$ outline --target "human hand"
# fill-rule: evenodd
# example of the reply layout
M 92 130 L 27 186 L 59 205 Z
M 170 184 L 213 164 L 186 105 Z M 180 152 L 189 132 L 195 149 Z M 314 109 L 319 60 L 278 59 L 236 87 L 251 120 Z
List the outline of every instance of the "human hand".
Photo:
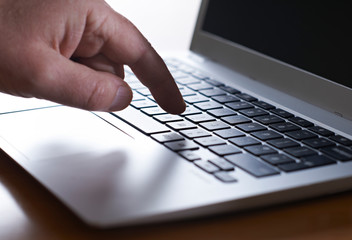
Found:
M 171 75 L 160 57 L 137 29 L 125 18 L 111 9 L 103 0 L 0 0 L 0 91 L 18 96 L 42 98 L 63 104 L 88 110 L 111 111 L 121 110 L 128 106 L 132 98 L 132 92 L 127 83 L 123 80 L 124 76 L 123 65 L 128 65 L 143 84 L 147 86 L 160 106 L 165 110 L 171 113 L 180 113 L 186 108 L 181 95 Z

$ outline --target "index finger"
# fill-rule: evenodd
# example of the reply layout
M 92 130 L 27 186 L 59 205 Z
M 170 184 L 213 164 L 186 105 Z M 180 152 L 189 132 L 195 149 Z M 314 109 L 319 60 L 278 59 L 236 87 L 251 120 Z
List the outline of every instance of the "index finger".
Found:
M 173 78 L 162 59 L 153 48 L 150 44 L 132 23 L 116 12 L 112 11 L 111 15 L 105 23 L 104 27 L 102 29 L 101 36 L 105 40 L 104 45 L 101 50 L 103 54 L 116 63 L 128 64 L 131 69 L 139 80 L 148 88 L 157 102 L 165 111 L 176 114 L 181 113 L 185 110 L 185 104 L 181 94 Z

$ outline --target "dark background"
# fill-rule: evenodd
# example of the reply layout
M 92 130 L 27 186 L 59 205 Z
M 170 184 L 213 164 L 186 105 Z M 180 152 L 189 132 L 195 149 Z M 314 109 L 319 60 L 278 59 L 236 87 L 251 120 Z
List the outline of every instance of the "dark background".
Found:
M 257 51 L 310 72 L 352 88 L 352 46 L 352 1 L 304 1 L 246 0 L 234 0 L 230 1 L 218 0 L 210 0 L 205 20 L 203 26 L 203 30 Z

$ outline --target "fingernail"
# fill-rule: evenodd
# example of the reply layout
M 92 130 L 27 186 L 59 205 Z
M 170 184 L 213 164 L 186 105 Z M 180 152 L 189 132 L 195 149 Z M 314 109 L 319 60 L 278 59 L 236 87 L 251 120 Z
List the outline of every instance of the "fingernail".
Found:
M 111 105 L 109 109 L 109 111 L 118 111 L 123 109 L 127 107 L 130 103 L 132 99 L 132 93 L 130 88 L 125 86 L 120 86 L 117 91 L 116 94 L 115 98 Z

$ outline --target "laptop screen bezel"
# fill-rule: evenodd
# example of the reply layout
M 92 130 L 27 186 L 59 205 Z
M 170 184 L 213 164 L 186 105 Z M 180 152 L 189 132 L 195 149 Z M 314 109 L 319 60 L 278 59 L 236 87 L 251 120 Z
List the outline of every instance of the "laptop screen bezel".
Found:
M 352 101 L 352 89 L 298 68 L 255 51 L 202 30 L 202 27 L 206 12 L 209 0 L 203 0 L 200 9 L 190 48 L 193 52 L 215 61 L 233 70 L 274 88 L 285 93 L 345 118 L 352 121 L 352 109 L 349 105 Z

